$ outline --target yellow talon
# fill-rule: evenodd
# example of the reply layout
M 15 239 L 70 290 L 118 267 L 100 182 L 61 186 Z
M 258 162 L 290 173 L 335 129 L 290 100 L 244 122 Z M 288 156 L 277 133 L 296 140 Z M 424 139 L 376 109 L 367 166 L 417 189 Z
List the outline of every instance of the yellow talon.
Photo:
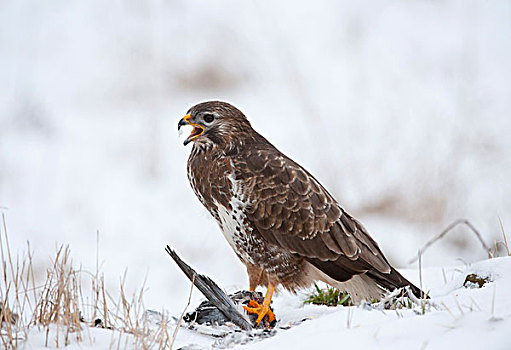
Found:
M 270 306 L 272 295 L 274 291 L 275 287 L 271 284 L 269 284 L 265 298 L 262 305 L 257 302 L 253 300 L 249 300 L 248 306 L 242 306 L 248 313 L 257 314 L 258 316 L 256 321 L 258 326 L 263 318 L 267 315 L 270 323 L 276 320 L 275 314 L 271 311 Z

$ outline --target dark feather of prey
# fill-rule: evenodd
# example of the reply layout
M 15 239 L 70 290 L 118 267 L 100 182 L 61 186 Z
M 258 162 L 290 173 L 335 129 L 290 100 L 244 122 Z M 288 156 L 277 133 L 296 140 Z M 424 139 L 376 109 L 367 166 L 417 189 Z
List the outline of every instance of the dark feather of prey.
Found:
M 179 257 L 176 252 L 167 245 L 165 250 L 185 274 L 211 303 L 217 307 L 227 318 L 242 329 L 248 331 L 252 329 L 250 322 L 246 319 L 244 315 L 240 313 L 234 303 L 224 291 L 212 280 L 209 277 L 199 274 Z

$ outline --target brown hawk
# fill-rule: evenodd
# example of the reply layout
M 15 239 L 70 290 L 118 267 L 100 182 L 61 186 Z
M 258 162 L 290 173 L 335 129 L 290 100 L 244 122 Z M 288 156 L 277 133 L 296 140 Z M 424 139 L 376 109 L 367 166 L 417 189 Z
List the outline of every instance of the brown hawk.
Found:
M 348 292 L 354 302 L 381 297 L 383 291 L 409 286 L 416 296 L 421 296 L 421 290 L 412 284 L 390 265 L 377 244 L 360 222 L 347 213 L 318 181 L 306 170 L 281 152 L 252 128 L 250 123 L 241 111 L 226 102 L 213 101 L 202 103 L 192 107 L 178 125 L 178 129 L 185 124 L 193 126 L 192 132 L 184 142 L 185 146 L 193 140 L 193 146 L 187 165 L 188 178 L 196 195 L 218 223 L 223 234 L 247 269 L 251 291 L 261 285 L 269 286 L 262 306 L 252 301 L 246 311 L 259 314 L 258 323 L 269 311 L 270 302 L 275 286 L 280 285 L 292 291 L 308 286 L 318 279 Z

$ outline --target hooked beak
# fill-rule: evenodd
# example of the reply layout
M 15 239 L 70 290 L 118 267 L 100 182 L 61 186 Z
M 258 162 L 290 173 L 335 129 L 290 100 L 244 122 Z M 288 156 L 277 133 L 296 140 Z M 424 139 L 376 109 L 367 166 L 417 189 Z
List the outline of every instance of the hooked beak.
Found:
M 185 125 L 190 125 L 194 127 L 192 131 L 188 137 L 184 142 L 185 146 L 193 140 L 203 134 L 205 130 L 201 125 L 195 123 L 191 123 L 190 120 L 191 117 L 189 113 L 186 116 L 181 119 L 178 123 L 178 129 L 179 131 L 181 127 Z

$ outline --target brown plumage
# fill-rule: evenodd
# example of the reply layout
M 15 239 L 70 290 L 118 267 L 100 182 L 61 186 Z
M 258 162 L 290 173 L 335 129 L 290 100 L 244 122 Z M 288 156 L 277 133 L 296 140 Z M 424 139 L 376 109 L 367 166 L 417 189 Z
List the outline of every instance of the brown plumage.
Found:
M 292 291 L 308 286 L 315 280 L 320 280 L 348 291 L 355 302 L 368 298 L 378 298 L 383 291 L 409 285 L 417 296 L 422 292 L 407 280 L 390 265 L 378 246 L 360 222 L 347 213 L 328 192 L 308 171 L 282 153 L 253 129 L 243 113 L 228 103 L 214 101 L 198 104 L 189 110 L 186 117 L 179 122 L 179 126 L 189 124 L 195 127 L 185 143 L 194 142 L 188 162 L 187 171 L 192 188 L 199 199 L 217 221 L 223 233 L 239 258 L 247 266 L 251 290 L 260 285 L 281 286 Z

